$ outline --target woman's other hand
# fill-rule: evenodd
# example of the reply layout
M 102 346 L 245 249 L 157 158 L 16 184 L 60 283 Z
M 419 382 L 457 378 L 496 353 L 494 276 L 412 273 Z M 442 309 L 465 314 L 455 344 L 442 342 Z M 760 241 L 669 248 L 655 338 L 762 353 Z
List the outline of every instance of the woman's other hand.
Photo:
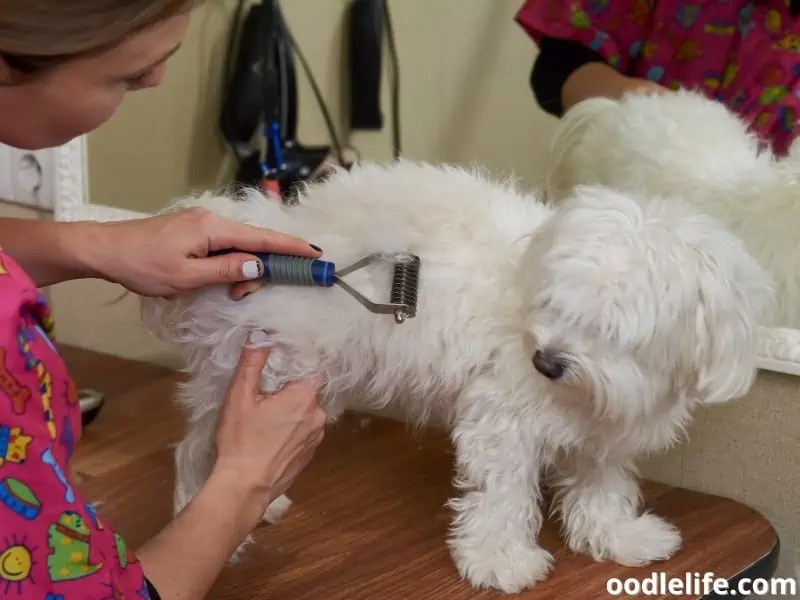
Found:
M 665 93 L 672 90 L 649 80 L 631 77 L 622 74 L 606 63 L 592 62 L 584 65 L 573 72 L 567 79 L 562 90 L 562 102 L 565 111 L 584 100 L 599 97 L 618 99 L 629 93 Z
M 263 266 L 259 260 L 247 252 L 271 252 L 318 258 L 320 250 L 306 241 L 293 236 L 225 219 L 205 209 L 193 208 L 147 218 L 93 225 L 90 245 L 86 243 L 83 260 L 90 265 L 90 271 L 97 276 L 119 284 L 140 295 L 172 298 L 213 284 L 233 284 L 258 280 L 263 273 Z M 226 255 L 209 257 L 211 251 L 234 248 L 240 251 Z
M 216 462 L 206 483 L 175 519 L 136 552 L 146 575 L 163 598 L 204 598 L 223 566 L 261 520 L 264 512 L 272 501 L 287 490 L 312 457 L 323 436 L 325 415 L 316 402 L 321 381 L 315 380 L 290 384 L 275 394 L 266 395 L 259 391 L 260 376 L 268 358 L 265 334 L 256 332 L 243 352 L 220 415 L 216 435 Z
M 658 93 L 656 94 L 671 92 L 671 89 L 650 80 L 645 79 L 628 77 L 626 82 L 622 89 L 620 96 L 630 93 L 648 94 L 653 93 Z
M 326 418 L 317 401 L 321 380 L 317 379 L 289 383 L 275 394 L 262 394 L 259 388 L 260 378 L 268 357 L 269 350 L 263 346 L 267 339 L 266 334 L 258 330 L 251 335 L 248 346 L 244 348 L 221 413 L 216 434 L 216 460 L 212 476 L 235 482 L 254 498 L 256 506 L 254 518 L 259 518 L 268 505 L 287 490 L 310 461 L 323 438 Z

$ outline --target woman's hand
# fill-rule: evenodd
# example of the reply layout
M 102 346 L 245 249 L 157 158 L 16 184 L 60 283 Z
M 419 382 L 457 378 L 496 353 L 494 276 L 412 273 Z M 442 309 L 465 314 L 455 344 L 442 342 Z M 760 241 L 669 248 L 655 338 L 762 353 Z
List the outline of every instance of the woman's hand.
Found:
M 565 111 L 582 101 L 590 98 L 603 97 L 618 99 L 629 93 L 663 93 L 671 91 L 667 88 L 649 80 L 631 77 L 618 72 L 617 70 L 606 63 L 596 62 L 590 62 L 575 70 L 567 79 L 562 89 L 562 102 Z
M 83 245 L 83 259 L 98 276 L 121 285 L 140 295 L 173 297 L 210 285 L 258 280 L 263 274 L 263 266 L 259 260 L 246 252 L 272 252 L 317 258 L 321 251 L 302 239 L 273 231 L 224 219 L 204 209 L 193 208 L 148 218 L 94 225 L 90 245 Z M 211 251 L 233 248 L 242 251 L 223 256 L 207 257 Z
M 269 352 L 262 346 L 267 336 L 257 331 L 243 352 L 220 416 L 216 437 L 217 460 L 211 474 L 203 487 L 178 516 L 157 535 L 138 550 L 137 555 L 147 577 L 165 600 L 198 600 L 205 597 L 232 554 L 258 524 L 267 506 L 288 488 L 311 459 L 323 436 L 325 416 L 317 404 L 318 380 L 289 384 L 275 394 L 266 395 L 259 392 L 259 380 Z
M 267 339 L 266 334 L 257 330 L 251 336 L 248 346 L 244 348 L 218 423 L 216 438 L 216 459 L 213 475 L 240 482 L 264 504 L 257 509 L 259 518 L 268 504 L 285 492 L 309 462 L 323 437 L 326 417 L 316 401 L 321 379 L 289 383 L 275 395 L 265 395 L 259 391 L 260 378 L 268 357 L 268 349 L 263 347 Z
M 148 218 L 107 223 L 89 222 L 57 222 L 46 220 L 0 218 L 0 246 L 18 262 L 40 288 L 73 279 L 100 278 L 120 284 L 141 295 L 172 297 L 209 285 L 230 283 L 232 297 L 240 297 L 251 290 L 263 271 L 263 264 L 247 252 L 271 252 L 318 258 L 322 250 L 296 237 L 224 219 L 204 209 L 194 208 Z M 225 256 L 208 257 L 209 251 L 235 249 L 242 251 Z
M 665 93 L 673 91 L 657 83 L 650 80 L 638 78 L 627 77 L 625 82 L 621 88 L 620 97 L 626 94 L 631 93 L 647 94 L 654 93 Z

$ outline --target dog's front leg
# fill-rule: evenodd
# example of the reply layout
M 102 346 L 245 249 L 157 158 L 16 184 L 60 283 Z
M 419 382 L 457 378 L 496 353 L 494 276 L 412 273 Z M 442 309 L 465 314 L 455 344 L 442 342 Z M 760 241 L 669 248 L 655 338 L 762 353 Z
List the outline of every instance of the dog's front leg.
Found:
M 615 465 L 599 463 L 587 457 L 573 456 L 568 463 L 562 465 L 556 478 L 556 509 L 561 513 L 567 544 L 573 551 L 588 554 L 598 561 L 611 560 L 625 566 L 635 567 L 670 558 L 680 548 L 681 538 L 679 531 L 672 525 L 652 514 L 640 514 L 640 492 L 633 466 L 629 464 Z
M 507 398 L 501 398 L 491 384 L 474 386 L 460 397 L 462 409 L 452 435 L 455 447 L 457 475 L 455 484 L 464 494 L 449 501 L 449 505 L 455 512 L 449 541 L 452 557 L 461 575 L 477 588 L 495 588 L 507 593 L 516 593 L 546 578 L 552 562 L 551 554 L 537 545 L 537 537 L 541 524 L 538 450 L 525 423 L 516 422 L 514 413 L 504 413 L 503 408 L 509 406 Z
M 175 460 L 176 474 L 174 492 L 174 514 L 181 512 L 184 508 L 201 489 L 210 475 L 215 460 L 213 443 L 218 415 L 217 411 L 211 411 L 190 422 L 185 437 L 177 446 L 175 452 Z

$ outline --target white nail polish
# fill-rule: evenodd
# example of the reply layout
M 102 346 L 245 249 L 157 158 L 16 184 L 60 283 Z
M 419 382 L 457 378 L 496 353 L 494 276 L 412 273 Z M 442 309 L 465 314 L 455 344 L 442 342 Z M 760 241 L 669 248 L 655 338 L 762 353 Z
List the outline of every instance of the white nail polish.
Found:
M 245 278 L 249 280 L 257 279 L 261 276 L 262 272 L 261 267 L 261 263 L 256 260 L 247 260 L 243 265 L 242 269 L 242 273 Z
M 269 337 L 267 333 L 261 330 L 256 330 L 250 333 L 248 342 L 248 346 L 254 348 L 258 348 L 263 347 L 268 345 L 269 341 Z

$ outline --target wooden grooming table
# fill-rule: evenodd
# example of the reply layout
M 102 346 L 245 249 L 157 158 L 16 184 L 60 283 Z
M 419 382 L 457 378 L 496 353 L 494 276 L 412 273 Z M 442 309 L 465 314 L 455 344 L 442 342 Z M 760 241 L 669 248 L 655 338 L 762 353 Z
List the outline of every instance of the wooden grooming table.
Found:
M 450 515 L 444 504 L 451 492 L 452 458 L 449 441 L 441 433 L 432 431 L 414 435 L 402 424 L 384 419 L 351 415 L 330 430 L 316 458 L 289 493 L 295 504 L 279 524 L 260 526 L 242 562 L 225 570 L 209 598 L 215 600 L 469 600 L 505 598 L 501 593 L 473 590 L 458 577 L 444 542 Z M 78 384 L 106 392 L 105 408 L 85 431 L 72 468 L 77 485 L 90 501 L 99 503 L 99 513 L 136 549 L 170 520 L 173 478 L 172 445 L 181 438 L 182 417 L 170 400 L 179 375 L 163 368 L 65 347 L 62 352 Z M 548 580 L 514 598 L 525 600 L 608 600 L 607 581 L 611 578 L 646 580 L 653 573 L 684 579 L 688 574 L 709 572 L 726 579 L 769 577 L 775 572 L 779 551 L 778 537 L 769 522 L 751 508 L 728 499 L 649 482 L 645 485 L 646 505 L 679 527 L 685 542 L 673 560 L 643 568 L 625 568 L 612 563 L 596 563 L 565 548 L 554 523 L 545 524 L 540 543 L 555 555 L 555 568 Z M 724 598 L 712 595 L 648 595 L 652 598 Z

